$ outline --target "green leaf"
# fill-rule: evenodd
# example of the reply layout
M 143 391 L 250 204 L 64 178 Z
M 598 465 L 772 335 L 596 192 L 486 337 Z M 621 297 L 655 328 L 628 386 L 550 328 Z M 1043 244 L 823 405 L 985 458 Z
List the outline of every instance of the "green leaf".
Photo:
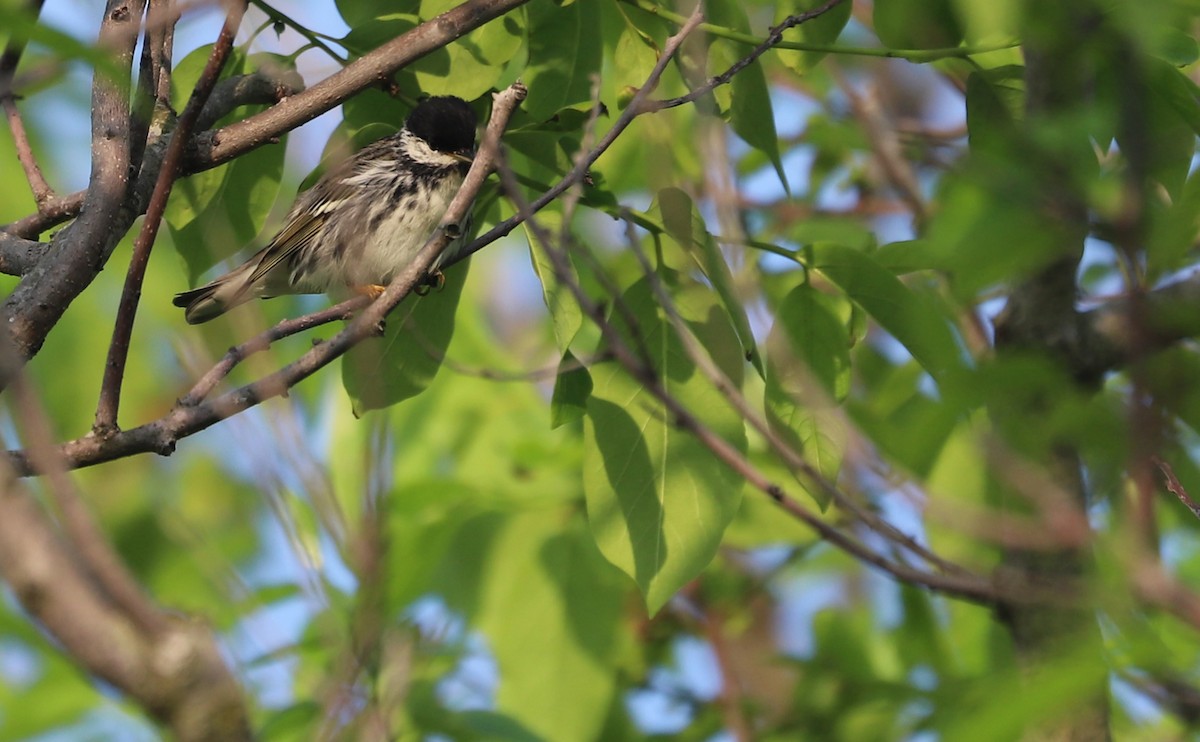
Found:
M 926 488 L 931 507 L 941 513 L 986 513 L 996 504 L 989 499 L 989 467 L 983 448 L 984 435 L 988 427 L 981 421 L 963 420 L 948 434 L 929 471 Z M 987 565 L 994 564 L 998 556 L 997 548 L 963 531 L 958 520 L 943 517 L 929 519 L 927 526 L 929 542 L 937 553 L 954 562 Z
M 470 621 L 485 636 L 498 665 L 501 680 L 496 697 L 496 708 L 547 740 L 597 739 L 616 688 L 616 664 L 624 580 L 602 559 L 580 519 L 557 507 L 501 517 L 493 513 L 476 519 L 464 528 L 449 554 L 440 583 L 456 586 L 450 601 L 464 610 Z
M 599 72 L 602 59 L 600 2 L 577 2 L 562 6 L 550 0 L 533 0 L 527 6 L 529 22 L 529 57 L 525 78 L 530 94 L 521 106 L 535 120 L 547 120 L 564 108 L 589 105 L 592 98 L 592 75 Z
M 1150 62 L 1149 82 L 1154 92 L 1171 106 L 1179 117 L 1186 121 L 1196 134 L 1200 136 L 1200 88 L 1180 70 L 1168 64 L 1160 62 Z
M 551 401 L 551 427 L 556 428 L 582 418 L 586 411 L 587 401 L 593 389 L 591 376 L 587 368 L 568 350 L 564 354 L 559 365 Z
M 398 614 L 413 601 L 438 587 L 434 577 L 440 561 L 467 520 L 478 512 L 480 497 L 476 490 L 458 480 L 441 477 L 428 477 L 400 484 L 386 497 L 388 547 L 386 551 L 387 577 L 384 587 L 386 609 Z
M 508 64 L 525 42 L 524 15 L 520 11 L 509 13 L 486 24 L 448 45 L 440 48 L 408 65 L 406 70 L 414 73 L 420 90 L 428 95 L 455 95 L 469 101 L 479 98 L 494 87 Z M 419 15 L 422 20 L 431 19 L 460 4 L 460 0 L 422 0 Z
M 964 369 L 962 352 L 948 318 L 927 298 L 910 290 L 891 273 L 866 254 L 841 245 L 822 243 L 812 246 L 813 267 L 840 288 L 881 326 L 900 342 L 938 382 L 945 382 L 951 374 Z
M 629 7 L 621 3 L 614 3 L 613 6 L 623 20 L 622 28 L 612 53 L 612 61 L 616 73 L 614 83 L 627 97 L 643 85 L 657 62 L 661 51 L 653 37 L 635 24 L 630 16 Z M 654 30 L 660 30 L 661 23 L 656 20 L 644 19 L 644 22 L 654 23 Z
M 874 233 L 861 222 L 847 218 L 822 216 L 818 215 L 795 222 L 787 231 L 788 238 L 803 245 L 819 242 L 833 242 L 860 250 L 868 250 L 875 245 Z
M 409 13 L 415 15 L 420 5 L 420 0 L 336 0 L 336 6 L 346 24 L 353 29 L 369 26 L 379 17 L 391 14 Z
M 582 326 L 583 320 L 582 310 L 574 294 L 561 283 L 555 272 L 553 259 L 546 253 L 546 248 L 536 237 L 529 222 L 524 222 L 522 226 L 526 233 L 532 265 L 541 283 L 543 299 L 550 313 L 557 346 L 560 352 L 566 351 Z M 556 206 L 539 212 L 539 225 L 554 236 L 562 231 L 562 212 Z M 569 272 L 569 279 L 577 282 L 578 278 L 568 253 L 564 251 L 562 256 Z
M 932 49 L 956 47 L 963 41 L 963 34 L 954 7 L 954 0 L 874 0 L 873 17 L 876 34 L 885 45 L 894 49 Z
M 594 390 L 589 402 L 585 426 L 584 486 L 592 532 L 605 557 L 635 579 L 652 614 L 658 611 L 671 596 L 709 563 L 730 520 L 735 516 L 741 495 L 740 479 L 690 433 L 681 429 L 644 386 L 613 360 L 592 367 Z M 693 365 L 646 278 L 629 288 L 620 300 L 639 324 L 634 331 L 615 312 L 614 321 L 629 347 L 638 348 L 632 339 L 635 331 L 650 356 L 659 383 L 706 426 L 740 452 L 746 448 L 743 420 Z M 681 317 L 736 387 L 741 385 L 743 362 L 735 332 L 713 293 L 701 285 L 691 284 L 672 292 Z
M 796 27 L 794 31 L 798 36 L 795 41 L 806 44 L 819 45 L 828 45 L 835 42 L 848 22 L 851 15 L 853 2 L 845 1 L 825 13 Z M 813 67 L 825 56 L 826 52 L 799 51 L 780 49 L 775 52 L 783 63 L 799 74 L 804 74 Z M 791 16 L 814 10 L 824 4 L 825 0 L 785 0 L 776 4 L 775 22 L 778 23 Z
M 414 396 L 426 388 L 440 369 L 445 352 L 454 332 L 456 311 L 466 278 L 468 260 L 447 271 L 445 285 L 425 296 L 410 295 L 387 317 L 384 337 L 370 338 L 353 347 L 342 359 L 342 383 L 352 400 L 355 414 L 360 415 L 370 410 L 384 408 Z
M 728 114 L 731 127 L 747 144 L 763 153 L 772 164 L 785 191 L 789 189 L 780 154 L 771 101 L 764 71 L 760 63 L 756 60 L 736 74 L 730 83 Z M 705 5 L 710 23 L 744 33 L 750 32 L 749 21 L 743 8 L 733 0 L 706 0 Z M 723 73 L 747 53 L 745 46 L 716 37 L 709 50 L 709 72 L 714 75 Z
M 974 150 L 984 147 L 991 147 L 1001 150 L 1010 145 L 1016 134 L 1016 123 L 1023 119 L 1025 103 L 1024 68 L 1019 66 L 1006 66 L 973 72 L 968 78 L 966 96 L 968 135 L 969 142 Z
M 648 215 L 653 219 L 656 209 L 661 217 L 661 222 L 667 233 L 682 249 L 690 254 L 712 284 L 733 322 L 744 349 L 744 355 L 761 374 L 763 370 L 762 362 L 744 305 L 734 286 L 734 281 L 726 260 L 689 196 L 679 188 L 666 188 L 658 192 L 655 204 L 651 205 Z
M 836 405 L 849 391 L 850 378 L 849 333 L 843 322 L 838 319 L 832 299 L 815 290 L 808 284 L 801 284 L 787 296 L 777 312 L 777 318 L 768 338 L 768 359 L 764 402 L 768 424 L 776 435 L 811 462 L 826 479 L 835 480 L 839 472 L 849 432 Z M 804 479 L 799 480 L 824 509 L 828 501 L 819 488 L 810 487 Z

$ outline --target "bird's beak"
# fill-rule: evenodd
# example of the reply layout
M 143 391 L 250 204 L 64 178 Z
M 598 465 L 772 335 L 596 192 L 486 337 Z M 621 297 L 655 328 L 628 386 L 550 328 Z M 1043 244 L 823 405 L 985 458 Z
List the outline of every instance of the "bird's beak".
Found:
M 472 150 L 463 150 L 451 153 L 451 156 L 461 162 L 468 165 L 472 164 L 476 153 Z

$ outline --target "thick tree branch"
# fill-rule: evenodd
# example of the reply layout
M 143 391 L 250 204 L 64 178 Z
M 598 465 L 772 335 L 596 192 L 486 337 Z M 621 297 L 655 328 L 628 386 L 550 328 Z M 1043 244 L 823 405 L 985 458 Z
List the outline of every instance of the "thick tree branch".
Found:
M 46 336 L 70 303 L 92 280 L 136 216 L 126 205 L 131 190 L 129 130 L 129 77 L 138 28 L 145 0 L 108 0 L 97 44 L 111 52 L 114 66 L 123 77 L 114 80 L 97 71 L 93 84 L 92 107 L 92 173 L 81 213 L 74 223 L 56 235 L 50 244 L 56 260 L 41 262 L 24 275 L 20 283 L 0 306 L 0 319 L 20 359 L 29 359 L 39 350 Z
M 178 740 L 189 742 L 250 739 L 248 718 L 241 688 L 230 673 L 210 631 L 201 624 L 183 620 L 154 606 L 133 580 L 84 507 L 56 456 L 43 415 L 26 387 L 19 380 L 14 384 L 19 408 L 30 438 L 31 450 L 50 474 L 49 484 L 71 542 L 65 544 L 48 517 L 14 474 L 7 461 L 0 461 L 0 574 L 28 613 L 88 672 L 112 684 L 173 730 Z

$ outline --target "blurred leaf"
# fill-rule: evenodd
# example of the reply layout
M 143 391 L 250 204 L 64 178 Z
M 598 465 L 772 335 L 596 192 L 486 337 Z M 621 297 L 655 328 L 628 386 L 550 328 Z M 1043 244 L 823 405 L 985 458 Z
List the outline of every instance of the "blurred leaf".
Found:
M 410 295 L 387 317 L 384 336 L 369 338 L 351 348 L 342 359 L 342 381 L 353 402 L 356 415 L 390 406 L 418 394 L 426 388 L 440 369 L 446 350 L 454 333 L 456 311 L 466 278 L 469 261 L 464 261 L 446 272 L 444 287 L 425 296 Z
M 13 694 L 7 700 L 0 695 L 8 712 L 0 716 L 0 740 L 16 742 L 33 738 L 43 734 L 79 722 L 88 712 L 108 704 L 77 667 L 64 659 L 42 651 L 38 656 L 44 660 L 36 679 L 24 687 L 12 688 L 6 680 L 4 695 Z
M 438 588 L 434 578 L 440 562 L 465 523 L 480 510 L 478 493 L 472 488 L 452 479 L 432 477 L 397 486 L 387 497 L 387 576 L 384 587 L 386 610 L 398 615 L 412 602 Z
M 883 44 L 894 49 L 934 49 L 956 47 L 963 41 L 963 34 L 956 15 L 954 0 L 875 0 L 873 17 L 875 31 Z
M 652 614 L 658 611 L 675 592 L 695 576 L 711 560 L 726 527 L 737 511 L 741 479 L 690 433 L 681 429 L 642 385 L 613 360 L 592 366 L 594 388 L 586 417 L 584 483 L 591 529 L 604 556 L 636 580 Z M 746 450 L 744 423 L 717 391 L 697 372 L 645 278 L 632 286 L 620 299 L 639 324 L 630 329 L 617 312 L 613 319 L 630 348 L 646 347 L 660 384 L 706 426 L 738 450 Z M 736 334 L 712 292 L 694 283 L 672 290 L 679 313 L 733 384 L 740 387 L 743 363 Z
M 974 151 L 988 146 L 1001 150 L 1010 145 L 1016 135 L 1016 124 L 1024 118 L 1025 99 L 1024 68 L 1019 66 L 1007 66 L 973 72 L 968 78 L 966 95 L 968 139 Z
M 989 466 L 982 448 L 985 427 L 982 422 L 969 421 L 959 424 L 947 437 L 928 474 L 926 484 L 930 509 L 934 514 L 927 523 L 928 540 L 935 552 L 954 563 L 969 564 L 980 570 L 995 563 L 999 550 L 971 534 L 985 526 L 993 505 L 989 492 Z
M 861 222 L 850 218 L 821 216 L 819 215 L 792 223 L 787 231 L 788 238 L 803 245 L 821 242 L 832 242 L 863 251 L 870 249 L 875 243 L 874 233 Z
M 259 731 L 259 737 L 266 742 L 301 742 L 310 739 L 322 721 L 322 707 L 314 701 L 302 701 L 275 712 L 271 713 Z
M 422 0 L 336 0 L 336 6 L 343 19 L 352 30 L 356 30 L 362 27 L 369 27 L 378 18 L 385 15 L 403 13 L 416 14 Z
M 923 477 L 933 465 L 943 446 L 946 438 L 959 422 L 964 411 L 944 400 L 934 399 L 921 392 L 920 387 L 925 372 L 917 362 L 897 363 L 867 345 L 855 352 L 855 373 L 864 377 L 867 392 L 860 401 L 853 398 L 848 402 L 848 410 L 868 437 L 886 456 L 906 470 Z

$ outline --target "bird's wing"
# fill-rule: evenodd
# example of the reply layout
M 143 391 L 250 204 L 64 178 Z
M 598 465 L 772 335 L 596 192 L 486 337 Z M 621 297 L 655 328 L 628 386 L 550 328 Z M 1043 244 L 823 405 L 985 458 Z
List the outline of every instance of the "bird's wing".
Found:
M 373 162 L 380 154 L 392 147 L 389 137 L 369 145 L 334 167 L 315 185 L 298 199 L 281 230 L 262 251 L 256 266 L 246 285 L 252 285 L 296 253 L 310 246 L 331 214 L 340 207 L 345 200 L 353 195 L 356 189 L 349 180 L 367 163 Z
M 263 250 L 255 268 L 247 281 L 247 285 L 252 285 L 288 259 L 292 255 L 310 245 L 328 218 L 328 212 L 317 213 L 307 210 L 297 210 L 289 219 L 281 230 Z

